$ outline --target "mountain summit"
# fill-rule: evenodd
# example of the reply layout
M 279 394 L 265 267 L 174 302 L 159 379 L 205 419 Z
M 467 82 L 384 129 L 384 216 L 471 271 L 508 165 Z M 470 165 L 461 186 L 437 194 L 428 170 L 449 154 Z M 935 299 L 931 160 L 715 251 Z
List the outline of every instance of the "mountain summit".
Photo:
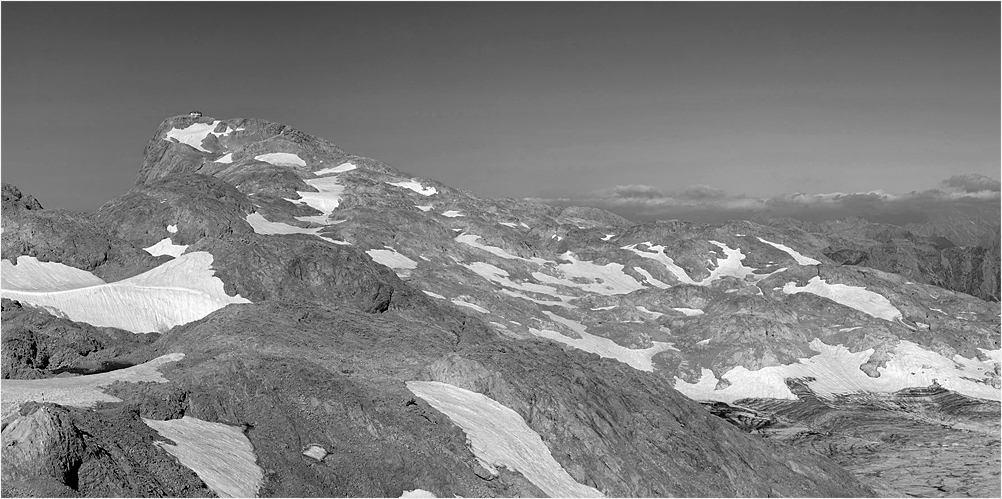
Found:
M 3 186 L 3 493 L 7 495 L 449 496 L 843 496 L 999 493 L 999 304 L 835 256 L 829 234 L 793 224 L 652 222 L 639 225 L 595 208 L 560 208 L 511 199 L 484 199 L 360 156 L 286 125 L 255 119 L 220 120 L 191 114 L 165 119 L 150 141 L 134 188 L 88 215 L 49 210 L 11 186 Z M 880 467 L 896 458 L 895 471 Z

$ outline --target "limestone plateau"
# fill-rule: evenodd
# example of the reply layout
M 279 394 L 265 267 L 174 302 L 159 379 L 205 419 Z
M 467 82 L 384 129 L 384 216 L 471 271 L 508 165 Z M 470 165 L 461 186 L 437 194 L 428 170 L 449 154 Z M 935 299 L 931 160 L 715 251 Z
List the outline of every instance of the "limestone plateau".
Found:
M 964 236 L 987 244 L 962 246 L 934 233 L 851 220 L 809 224 L 789 220 L 735 221 L 709 226 L 669 220 L 637 224 L 599 209 L 550 207 L 514 199 L 485 199 L 347 152 L 328 141 L 268 120 L 181 116 L 166 119 L 149 142 L 133 189 L 89 214 L 53 210 L 9 184 L 2 187 L 2 495 L 6 496 L 586 497 L 1000 496 L 1000 328 L 998 226 Z

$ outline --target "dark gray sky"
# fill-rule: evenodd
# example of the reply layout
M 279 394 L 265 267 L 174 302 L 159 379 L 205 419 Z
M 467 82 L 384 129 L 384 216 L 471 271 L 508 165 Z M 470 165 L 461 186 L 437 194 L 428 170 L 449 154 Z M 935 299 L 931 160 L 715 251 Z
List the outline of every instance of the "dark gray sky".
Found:
M 382 160 L 402 170 L 487 196 L 590 199 L 636 185 L 663 193 L 708 189 L 725 197 L 771 197 L 794 193 L 912 192 L 928 189 L 959 173 L 1000 178 L 1000 3 L 555 3 L 422 4 L 418 3 L 2 3 L 2 176 L 50 207 L 89 211 L 132 187 L 145 145 L 163 118 L 196 109 L 216 118 L 256 117 L 281 122 L 331 140 L 349 152 Z

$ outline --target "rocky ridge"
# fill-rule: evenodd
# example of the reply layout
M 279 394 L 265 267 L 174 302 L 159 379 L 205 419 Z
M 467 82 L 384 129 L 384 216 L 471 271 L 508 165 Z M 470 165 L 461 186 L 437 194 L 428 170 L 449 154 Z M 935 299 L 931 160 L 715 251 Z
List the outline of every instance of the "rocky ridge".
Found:
M 251 302 L 227 307 L 143 342 L 114 340 L 129 332 L 93 332 L 83 323 L 4 303 L 4 376 L 27 378 L 57 374 L 30 354 L 26 334 L 7 325 L 61 323 L 97 345 L 83 350 L 68 337 L 31 330 L 34 339 L 78 367 L 84 350 L 135 363 L 180 351 L 184 359 L 160 367 L 167 384 L 118 383 L 112 390 L 122 402 L 97 405 L 101 411 L 131 410 L 141 418 L 173 421 L 183 416 L 242 427 L 264 475 L 258 495 L 335 496 L 395 496 L 414 489 L 457 495 L 540 495 L 541 489 L 519 470 L 481 463 L 467 446 L 465 430 L 407 388 L 406 381 L 439 381 L 489 397 L 519 414 L 576 482 L 613 496 L 869 495 L 871 491 L 835 464 L 805 447 L 800 430 L 750 436 L 783 417 L 791 429 L 825 412 L 817 404 L 791 415 L 759 400 L 796 404 L 813 397 L 839 409 L 848 397 L 870 393 L 893 399 L 905 390 L 939 384 L 980 409 L 999 406 L 999 305 L 875 268 L 846 265 L 828 239 L 801 227 L 738 222 L 715 225 L 662 222 L 635 225 L 602 210 L 543 206 L 512 199 L 481 199 L 431 180 L 414 178 L 377 161 L 350 155 L 325 140 L 264 120 L 219 120 L 183 116 L 167 119 L 151 140 L 134 189 L 90 215 L 49 214 L 13 188 L 4 187 L 3 258 L 24 256 L 90 271 L 107 281 L 135 275 L 184 254 L 208 253 L 225 293 Z M 18 464 L 10 470 L 17 484 L 56 483 L 73 489 L 73 479 Z M 890 422 L 906 419 L 912 409 L 870 404 Z M 869 476 L 845 453 L 828 455 L 866 481 Z M 685 396 L 714 405 L 722 420 Z M 982 469 L 998 468 L 997 446 Z M 948 459 L 930 468 L 950 474 Z M 951 428 L 951 438 L 965 439 L 964 429 Z M 960 483 L 954 490 L 984 490 Z

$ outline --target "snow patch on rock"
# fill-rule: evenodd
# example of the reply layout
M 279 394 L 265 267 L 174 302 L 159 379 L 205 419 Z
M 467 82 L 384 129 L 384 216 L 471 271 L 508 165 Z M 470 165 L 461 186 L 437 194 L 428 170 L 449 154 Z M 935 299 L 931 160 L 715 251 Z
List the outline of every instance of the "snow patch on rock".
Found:
M 451 218 L 460 217 L 466 216 L 462 214 L 462 212 L 455 210 L 449 210 L 444 212 L 443 211 L 442 216 L 443 216 Z
M 229 164 L 233 163 L 233 155 L 232 153 L 228 153 L 214 160 L 214 162 L 224 164 Z
M 225 293 L 222 281 L 215 277 L 211 266 L 213 259 L 211 253 L 201 251 L 182 255 L 149 271 L 121 281 L 57 290 L 17 289 L 2 289 L 2 296 L 41 307 L 73 320 L 101 327 L 105 326 L 121 328 L 137 333 L 164 332 L 175 326 L 197 320 L 231 303 L 251 303 L 238 295 L 231 297 Z M 6 260 L 2 262 L 5 277 L 14 269 Z M 3 286 L 9 285 L 5 278 Z
M 339 205 L 345 186 L 338 183 L 338 176 L 304 180 L 307 184 L 317 189 L 320 192 L 296 191 L 300 196 L 299 200 L 287 199 L 285 200 L 298 204 L 305 204 L 323 213 L 320 215 L 295 217 L 298 220 L 327 225 L 333 212 Z
M 860 311 L 877 318 L 894 321 L 902 317 L 901 312 L 885 297 L 877 293 L 867 290 L 863 287 L 840 284 L 830 284 L 819 277 L 813 277 L 806 286 L 799 287 L 793 282 L 786 283 L 782 289 L 785 294 L 793 294 L 805 292 L 826 298 L 846 306 Z
M 187 250 L 188 246 L 186 245 L 177 245 L 173 243 L 169 237 L 168 237 L 151 246 L 143 249 L 153 256 L 169 255 L 175 258 L 179 257 Z
M 466 433 L 473 452 L 482 465 L 493 473 L 498 474 L 496 466 L 503 466 L 519 472 L 550 497 L 603 497 L 598 490 L 583 485 L 574 480 L 554 458 L 538 433 L 532 430 L 517 412 L 484 395 L 441 382 L 411 381 L 405 385 L 417 396 L 425 400 L 433 407 L 446 415 Z
M 303 228 L 290 225 L 283 222 L 272 222 L 267 220 L 260 213 L 256 212 L 246 216 L 247 223 L 251 225 L 255 233 L 267 235 L 276 235 L 303 234 L 312 235 L 329 242 L 341 245 L 351 245 L 348 242 L 334 239 L 320 235 L 319 233 L 324 227 L 310 228 Z
M 169 141 L 173 139 L 179 142 L 190 146 L 202 152 L 208 153 L 211 152 L 202 147 L 202 143 L 210 133 L 216 136 L 226 135 L 233 131 L 228 126 L 225 132 L 215 132 L 213 131 L 220 122 L 217 119 L 210 124 L 204 123 L 194 123 L 183 129 L 172 128 L 165 136 L 164 139 Z
M 433 209 L 433 205 L 416 205 L 414 206 L 424 212 L 427 212 Z
M 424 290 L 422 290 L 425 294 L 434 298 L 441 299 L 446 299 L 446 297 L 442 295 L 430 291 Z
M 166 228 L 167 232 L 173 234 L 178 232 L 178 228 L 177 225 L 167 225 Z
M 415 269 L 417 266 L 417 262 L 399 253 L 391 247 L 383 247 L 387 249 L 372 249 L 365 252 L 376 262 L 392 269 Z
M 268 153 L 256 156 L 254 159 L 260 161 L 272 164 L 272 165 L 279 166 L 293 167 L 300 166 L 304 167 L 308 164 L 301 158 L 297 154 L 291 153 L 275 152 L 277 153 Z
M 254 497 L 264 480 L 264 472 L 256 463 L 256 457 L 251 443 L 240 428 L 220 423 L 209 422 L 188 416 L 182 418 L 163 421 L 143 418 L 143 421 L 162 436 L 174 441 L 177 445 L 172 445 L 162 441 L 154 442 L 161 448 L 178 459 L 181 463 L 195 472 L 209 488 L 221 497 Z

